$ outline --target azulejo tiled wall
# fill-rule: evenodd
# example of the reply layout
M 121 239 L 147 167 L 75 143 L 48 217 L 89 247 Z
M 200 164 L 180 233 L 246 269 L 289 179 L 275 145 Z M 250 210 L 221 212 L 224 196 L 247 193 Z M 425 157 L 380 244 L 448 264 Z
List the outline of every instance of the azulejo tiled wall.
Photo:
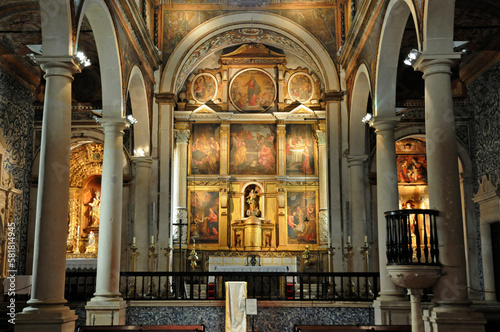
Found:
M 24 274 L 26 267 L 26 257 L 29 201 L 29 189 L 31 169 L 33 157 L 32 137 L 34 118 L 34 113 L 32 108 L 33 100 L 33 96 L 31 92 L 6 73 L 0 70 L 0 127 L 3 133 L 3 138 L 7 145 L 6 156 L 1 166 L 5 169 L 8 174 L 12 176 L 15 188 L 23 191 L 22 195 L 18 196 L 15 203 L 14 222 L 16 226 L 16 236 L 19 243 L 17 265 L 18 274 Z
M 255 331 L 278 332 L 292 332 L 294 325 L 374 325 L 373 308 L 324 307 L 258 307 L 258 316 L 255 316 Z M 224 325 L 225 317 L 225 307 L 221 306 L 191 307 L 140 307 L 128 306 L 127 311 L 126 325 L 177 325 L 182 324 L 187 325 L 204 323 L 208 332 L 223 332 L 225 329 Z M 251 324 L 252 320 L 249 315 L 248 324 Z

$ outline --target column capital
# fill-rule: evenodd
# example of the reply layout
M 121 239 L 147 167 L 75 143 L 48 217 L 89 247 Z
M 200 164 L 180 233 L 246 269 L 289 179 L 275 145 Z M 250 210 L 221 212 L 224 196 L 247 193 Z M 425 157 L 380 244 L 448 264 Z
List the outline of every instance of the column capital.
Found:
M 367 161 L 369 156 L 367 155 L 348 155 L 347 158 L 348 164 L 349 167 L 354 166 L 362 166 Z
M 125 118 L 117 117 L 105 117 L 97 119 L 97 122 L 100 123 L 103 128 L 104 128 L 105 132 L 110 131 L 119 131 L 123 133 L 123 131 L 128 125 Z
M 155 99 L 158 104 L 170 104 L 174 105 L 175 103 L 176 96 L 175 93 L 165 92 L 166 93 L 161 93 L 155 94 Z
M 345 92 L 343 91 L 326 91 L 328 92 L 324 92 L 322 98 L 325 102 L 329 102 L 342 101 L 345 94 Z
M 133 164 L 137 167 L 151 167 L 151 165 L 153 161 L 152 157 L 148 156 L 134 156 L 130 158 Z
M 400 121 L 400 117 L 396 116 L 375 116 L 370 123 L 370 126 L 374 127 L 376 133 L 383 131 L 389 131 L 389 130 L 393 131 L 396 126 L 399 122 Z
M 73 74 L 78 73 L 81 71 L 80 63 L 75 57 L 71 56 L 61 56 L 57 57 L 51 56 L 36 56 L 35 59 L 36 63 L 40 64 L 41 69 L 45 72 L 44 78 L 51 76 L 65 76 L 73 79 Z
M 327 135 L 326 131 L 320 130 L 316 130 L 316 131 L 315 135 L 318 142 L 318 145 L 322 146 L 327 144 Z
M 462 53 L 456 52 L 452 53 L 446 54 L 423 54 L 419 56 L 416 62 L 413 66 L 416 70 L 422 71 L 424 73 L 423 78 L 425 79 L 427 76 L 438 73 L 451 75 L 451 68 L 455 62 L 459 61 Z
M 176 143 L 188 143 L 190 136 L 191 135 L 190 130 L 186 129 L 182 130 L 174 130 L 174 134 L 176 139 Z

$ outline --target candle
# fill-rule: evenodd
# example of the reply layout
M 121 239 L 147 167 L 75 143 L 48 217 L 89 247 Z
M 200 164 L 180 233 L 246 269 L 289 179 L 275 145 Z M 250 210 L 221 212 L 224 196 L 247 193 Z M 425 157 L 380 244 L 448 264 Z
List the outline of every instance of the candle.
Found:
M 367 236 L 365 234 L 364 241 L 366 244 L 367 242 Z
M 134 235 L 133 240 L 133 244 L 135 247 L 136 243 L 136 238 Z
M 153 246 L 154 242 L 154 236 L 151 236 L 151 243 Z
M 77 229 L 77 236 L 79 236 L 80 232 L 80 226 L 78 226 Z
M 347 243 L 351 243 L 351 236 L 348 236 L 348 238 Z

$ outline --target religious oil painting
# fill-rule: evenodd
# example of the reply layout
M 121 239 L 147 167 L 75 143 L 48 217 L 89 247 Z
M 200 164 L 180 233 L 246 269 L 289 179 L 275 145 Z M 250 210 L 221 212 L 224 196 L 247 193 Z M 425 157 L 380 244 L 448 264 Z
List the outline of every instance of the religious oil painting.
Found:
M 217 83 L 216 78 L 212 75 L 208 73 L 203 73 L 197 75 L 194 79 L 193 83 L 191 87 L 191 91 L 192 95 L 196 102 L 203 104 L 215 98 L 217 94 Z
M 263 175 L 276 175 L 276 126 L 267 124 L 235 124 L 231 125 L 230 138 L 230 174 Z
M 287 192 L 287 234 L 288 244 L 317 244 L 317 232 L 316 193 L 313 191 L 308 191 L 307 190 L 300 192 Z
M 288 175 L 303 176 L 315 174 L 315 144 L 314 133 L 312 125 L 306 124 L 298 124 L 294 125 L 286 125 L 286 143 L 285 147 L 286 159 L 286 172 Z
M 190 242 L 192 243 L 209 244 L 218 244 L 219 238 L 219 191 L 194 190 L 190 192 L 190 207 L 189 226 Z
M 427 184 L 427 163 L 425 155 L 397 155 L 397 161 L 398 183 L 403 184 Z
M 230 84 L 230 98 L 231 102 L 235 108 L 241 111 L 263 112 L 269 109 L 274 103 L 276 95 L 276 90 L 275 83 L 271 76 L 266 71 L 258 69 L 244 69 L 235 75 Z
M 398 183 L 403 184 L 427 184 L 427 170 L 426 147 L 425 139 L 413 138 L 406 138 L 396 142 L 397 165 L 398 179 Z
M 298 72 L 293 74 L 290 78 L 288 82 L 288 91 L 289 95 L 292 100 L 301 102 L 302 103 L 306 103 L 312 98 L 314 91 L 314 87 L 312 79 L 310 75 L 300 72 Z
M 190 150 L 191 168 L 191 174 L 219 174 L 220 170 L 220 126 L 217 124 L 194 124 L 192 130 L 192 134 Z

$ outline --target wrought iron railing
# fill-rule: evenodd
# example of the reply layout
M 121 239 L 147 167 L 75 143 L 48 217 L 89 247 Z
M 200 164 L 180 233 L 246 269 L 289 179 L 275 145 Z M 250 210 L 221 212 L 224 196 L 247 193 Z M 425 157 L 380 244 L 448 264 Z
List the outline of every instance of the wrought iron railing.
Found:
M 378 293 L 378 273 L 288 273 L 266 272 L 160 272 L 121 272 L 121 287 L 125 300 L 225 300 L 225 281 L 247 281 L 247 297 L 263 300 L 283 301 L 306 300 L 352 301 L 373 301 Z
M 435 265 L 439 265 L 439 255 L 436 219 L 438 215 L 438 211 L 425 209 L 407 209 L 403 210 L 396 210 L 385 212 L 387 231 L 387 243 L 386 251 L 388 260 L 387 264 L 402 265 L 412 265 L 416 264 Z
M 65 299 L 69 301 L 88 301 L 93 295 L 95 291 L 96 279 L 96 271 L 66 271 L 65 280 Z
M 123 298 L 127 300 L 192 300 L 196 301 L 209 300 L 225 300 L 225 281 L 247 281 L 247 296 L 261 300 L 284 301 L 310 301 L 314 300 L 337 301 L 372 301 L 378 296 L 379 273 L 375 272 L 367 273 L 349 273 L 345 272 L 333 273 L 289 273 L 267 272 L 121 272 L 120 289 Z M 88 301 L 95 291 L 96 272 L 66 272 L 65 298 L 69 301 Z

